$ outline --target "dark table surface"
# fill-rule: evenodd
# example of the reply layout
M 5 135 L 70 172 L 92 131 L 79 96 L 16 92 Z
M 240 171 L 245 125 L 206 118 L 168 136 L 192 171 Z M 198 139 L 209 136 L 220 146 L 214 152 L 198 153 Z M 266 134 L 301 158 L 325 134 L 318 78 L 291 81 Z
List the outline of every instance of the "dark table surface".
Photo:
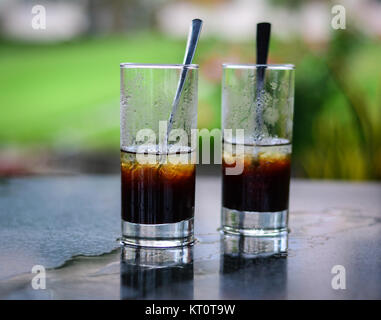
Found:
M 191 248 L 164 250 L 138 250 L 131 248 L 120 249 L 117 239 L 120 233 L 120 189 L 118 176 L 43 177 L 0 179 L 0 299 L 128 299 L 133 298 L 164 299 L 381 299 L 381 183 L 353 183 L 322 181 L 292 180 L 291 187 L 288 257 L 257 255 L 258 251 L 269 252 L 276 251 L 280 244 L 279 239 L 266 239 L 225 237 L 218 233 L 220 209 L 220 181 L 218 176 L 199 175 L 197 179 L 195 224 L 197 243 Z M 34 265 L 42 265 L 46 271 L 46 289 L 35 290 L 30 283 L 35 275 L 31 270 Z M 340 266 L 340 275 L 345 277 L 345 289 L 334 289 L 331 284 L 337 280 L 332 272 L 333 266 Z M 282 239 L 281 246 L 288 243 Z

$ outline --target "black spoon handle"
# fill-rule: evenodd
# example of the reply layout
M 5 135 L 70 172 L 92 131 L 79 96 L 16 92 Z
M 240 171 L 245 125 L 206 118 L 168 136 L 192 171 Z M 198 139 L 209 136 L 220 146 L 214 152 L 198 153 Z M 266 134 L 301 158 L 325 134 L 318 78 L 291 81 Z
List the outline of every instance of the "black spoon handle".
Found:
M 267 64 L 268 51 L 269 47 L 271 28 L 271 24 L 266 22 L 262 22 L 264 23 L 259 23 L 257 24 L 256 45 L 256 63 L 259 64 Z
M 266 65 L 267 61 L 269 45 L 270 40 L 271 24 L 266 22 L 257 24 L 256 45 L 256 60 L 257 64 Z M 263 110 L 264 106 L 261 102 L 262 98 L 262 92 L 264 87 L 266 66 L 259 66 L 256 70 L 256 74 L 257 82 L 255 96 L 256 96 L 255 101 L 256 108 L 255 119 L 256 126 L 255 127 L 255 135 L 256 137 L 261 135 L 263 127 Z

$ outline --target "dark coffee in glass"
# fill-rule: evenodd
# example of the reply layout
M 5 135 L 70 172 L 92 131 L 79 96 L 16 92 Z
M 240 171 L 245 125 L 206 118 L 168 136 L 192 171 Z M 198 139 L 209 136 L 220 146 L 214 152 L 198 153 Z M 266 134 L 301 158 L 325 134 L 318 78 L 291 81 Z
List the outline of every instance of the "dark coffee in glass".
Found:
M 194 193 L 195 185 L 195 164 L 179 163 L 175 164 L 169 163 L 140 164 L 136 159 L 136 153 L 121 151 L 121 177 L 122 219 L 128 222 L 142 224 L 161 224 L 174 223 L 193 218 L 195 197 Z

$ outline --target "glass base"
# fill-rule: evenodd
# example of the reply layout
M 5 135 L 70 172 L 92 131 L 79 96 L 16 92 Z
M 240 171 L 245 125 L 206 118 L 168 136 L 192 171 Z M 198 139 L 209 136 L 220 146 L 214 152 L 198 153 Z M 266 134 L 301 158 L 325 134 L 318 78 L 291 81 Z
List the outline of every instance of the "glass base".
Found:
M 139 267 L 158 268 L 180 266 L 188 264 L 193 261 L 193 246 L 187 246 L 168 248 L 151 248 L 147 247 L 127 246 L 123 246 L 121 252 L 121 261 L 126 264 L 130 265 L 134 265 Z
M 288 232 L 284 232 L 276 236 L 261 237 L 261 236 L 256 237 L 224 233 L 222 235 L 223 253 L 232 257 L 251 258 L 271 256 L 287 256 L 288 246 Z
M 244 211 L 240 211 L 223 207 L 222 208 L 221 222 L 222 230 L 227 233 L 244 235 L 249 236 L 276 236 L 288 232 L 287 228 L 288 220 L 288 210 L 286 210 L 275 212 L 264 212 Z
M 122 220 L 122 234 L 121 243 L 125 245 L 129 245 L 141 247 L 162 248 L 178 247 L 188 245 L 194 242 L 194 218 L 181 221 L 176 223 L 160 224 L 138 224 L 129 222 Z

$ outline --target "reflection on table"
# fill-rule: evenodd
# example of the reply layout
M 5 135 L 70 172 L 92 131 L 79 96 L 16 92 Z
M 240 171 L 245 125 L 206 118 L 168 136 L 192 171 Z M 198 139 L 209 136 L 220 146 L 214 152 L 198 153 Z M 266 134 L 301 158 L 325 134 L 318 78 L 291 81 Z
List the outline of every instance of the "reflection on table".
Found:
M 250 237 L 238 235 L 222 234 L 221 239 L 220 284 L 220 297 L 223 299 L 278 299 L 285 298 L 287 286 L 287 261 L 286 257 L 288 244 L 288 235 L 286 233 L 277 237 Z
M 120 299 L 193 299 L 193 247 L 189 246 L 178 248 L 161 249 L 145 248 L 140 248 L 126 246 L 122 248 L 121 256 L 120 275 L 121 279 L 120 283 Z

